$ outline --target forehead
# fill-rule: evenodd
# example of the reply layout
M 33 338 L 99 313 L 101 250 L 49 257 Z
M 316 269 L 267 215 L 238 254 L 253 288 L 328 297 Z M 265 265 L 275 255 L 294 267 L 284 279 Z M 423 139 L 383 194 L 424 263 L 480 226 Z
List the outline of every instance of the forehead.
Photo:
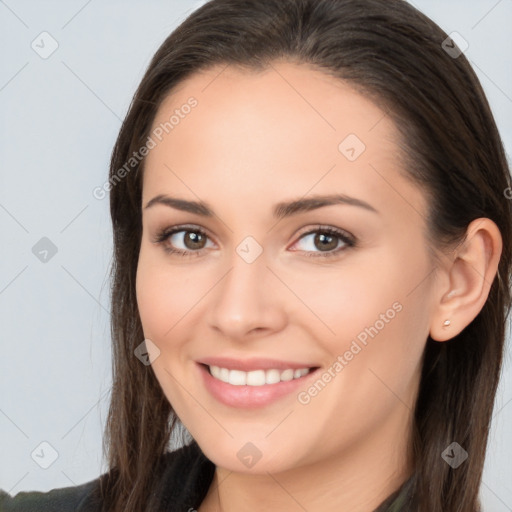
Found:
M 174 113 L 181 114 L 179 120 L 175 118 L 168 138 L 177 139 L 181 133 L 187 135 L 187 125 L 205 130 L 202 143 L 209 142 L 219 133 L 216 143 L 230 143 L 236 131 L 240 139 L 245 138 L 245 146 L 255 145 L 258 135 L 267 135 L 282 145 L 289 141 L 292 145 L 295 137 L 299 137 L 305 142 L 309 140 L 318 150 L 337 148 L 339 141 L 349 134 L 355 134 L 362 140 L 375 146 L 377 139 L 370 134 L 375 128 L 380 148 L 385 149 L 385 141 L 382 136 L 393 138 L 397 135 L 394 125 L 381 109 L 356 91 L 349 84 L 308 66 L 281 61 L 271 64 L 262 71 L 249 70 L 231 66 L 216 66 L 195 74 L 180 83 L 162 102 L 153 123 L 153 129 L 168 122 Z M 197 100 L 197 106 L 184 116 L 180 111 L 189 109 L 185 106 L 192 96 Z M 230 138 L 220 137 L 231 128 Z M 319 139 L 325 140 L 325 144 L 318 148 Z M 213 130 L 205 131 L 213 125 Z
M 402 200 L 405 196 L 418 203 L 423 201 L 420 191 L 399 174 L 400 156 L 398 145 L 399 135 L 391 119 L 377 106 L 346 83 L 311 67 L 284 62 L 275 62 L 262 72 L 222 65 L 194 74 L 179 84 L 161 103 L 150 132 L 158 131 L 160 138 L 145 160 L 144 195 L 167 192 L 160 187 L 178 190 L 189 197 L 191 190 L 202 196 L 213 190 L 229 201 L 228 192 L 249 198 L 256 193 L 271 198 L 276 190 L 291 197 L 314 193 L 338 191 L 366 197 L 373 196 L 375 203 Z

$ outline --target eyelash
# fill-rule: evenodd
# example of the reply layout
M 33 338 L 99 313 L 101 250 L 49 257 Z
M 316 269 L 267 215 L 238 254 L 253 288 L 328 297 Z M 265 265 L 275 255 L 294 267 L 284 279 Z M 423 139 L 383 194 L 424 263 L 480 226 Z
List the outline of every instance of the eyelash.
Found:
M 335 250 L 326 252 L 322 252 L 304 251 L 308 257 L 334 257 L 345 250 L 357 246 L 356 238 L 344 231 L 328 226 L 316 226 L 315 228 L 302 234 L 298 240 L 315 233 L 322 233 L 338 237 L 346 246 Z M 157 232 L 153 241 L 154 243 L 163 245 L 171 235 L 181 232 L 191 232 L 198 233 L 202 236 L 209 238 L 207 234 L 201 229 L 196 226 L 186 225 L 182 225 L 171 228 L 165 228 Z M 176 249 L 164 245 L 164 249 L 167 253 L 185 257 L 199 256 L 207 249 L 201 249 L 196 251 Z

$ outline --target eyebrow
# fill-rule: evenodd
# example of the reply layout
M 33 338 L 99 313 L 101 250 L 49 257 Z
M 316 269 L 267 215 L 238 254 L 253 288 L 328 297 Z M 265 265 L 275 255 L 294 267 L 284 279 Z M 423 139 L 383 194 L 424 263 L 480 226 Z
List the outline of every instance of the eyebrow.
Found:
M 322 207 L 341 204 L 359 207 L 377 214 L 380 214 L 375 208 L 368 203 L 362 200 L 342 194 L 335 194 L 331 195 L 319 195 L 307 198 L 302 198 L 285 202 L 281 202 L 276 204 L 273 209 L 273 216 L 277 219 L 281 219 L 305 212 L 311 211 Z M 192 201 L 172 197 L 165 195 L 157 195 L 148 202 L 144 208 L 147 209 L 157 204 L 163 205 L 183 211 L 206 217 L 214 217 L 213 209 L 206 202 Z

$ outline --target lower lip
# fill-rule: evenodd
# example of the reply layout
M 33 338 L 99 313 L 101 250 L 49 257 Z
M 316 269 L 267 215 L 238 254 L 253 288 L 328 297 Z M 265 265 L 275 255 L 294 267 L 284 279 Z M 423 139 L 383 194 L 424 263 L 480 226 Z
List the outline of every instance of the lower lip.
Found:
M 220 402 L 228 406 L 247 409 L 263 407 L 272 403 L 285 396 L 295 392 L 304 385 L 306 380 L 312 375 L 315 374 L 317 369 L 311 371 L 303 377 L 273 384 L 267 384 L 260 386 L 255 386 L 243 385 L 237 386 L 226 383 L 215 378 L 210 374 L 208 367 L 202 364 L 198 364 L 200 372 L 206 387 L 211 394 Z

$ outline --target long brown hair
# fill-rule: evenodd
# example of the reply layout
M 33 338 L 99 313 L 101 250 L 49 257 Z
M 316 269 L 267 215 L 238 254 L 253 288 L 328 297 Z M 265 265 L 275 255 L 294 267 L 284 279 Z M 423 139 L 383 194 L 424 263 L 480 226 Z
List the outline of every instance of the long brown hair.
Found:
M 133 352 L 144 338 L 136 303 L 135 280 L 141 237 L 141 181 L 144 159 L 123 175 L 119 171 L 146 142 L 159 104 L 178 83 L 195 72 L 219 64 L 243 66 L 255 70 L 263 69 L 280 57 L 299 64 L 307 64 L 343 80 L 388 112 L 401 134 L 402 172 L 423 190 L 429 199 L 428 234 L 434 248 L 443 249 L 462 244 L 468 223 L 483 216 L 492 219 L 501 231 L 503 246 L 498 272 L 482 311 L 461 333 L 443 344 L 427 338 L 414 422 L 413 449 L 416 474 L 414 497 L 418 512 L 473 512 L 480 509 L 478 497 L 494 401 L 502 363 L 506 320 L 511 306 L 510 281 L 512 250 L 512 202 L 505 197 L 511 182 L 503 145 L 487 100 L 478 79 L 463 53 L 456 58 L 442 46 L 448 35 L 430 19 L 402 0 L 212 0 L 191 14 L 161 45 L 152 60 L 135 94 L 113 150 L 110 171 L 110 195 L 114 242 L 112 293 L 113 389 L 103 445 L 111 473 L 103 488 L 104 510 L 130 512 L 147 511 L 152 484 L 162 472 L 160 457 L 168 448 L 170 437 L 178 421 L 150 367 L 141 364 Z M 458 469 L 452 469 L 440 455 L 455 440 L 469 453 L 469 457 Z

